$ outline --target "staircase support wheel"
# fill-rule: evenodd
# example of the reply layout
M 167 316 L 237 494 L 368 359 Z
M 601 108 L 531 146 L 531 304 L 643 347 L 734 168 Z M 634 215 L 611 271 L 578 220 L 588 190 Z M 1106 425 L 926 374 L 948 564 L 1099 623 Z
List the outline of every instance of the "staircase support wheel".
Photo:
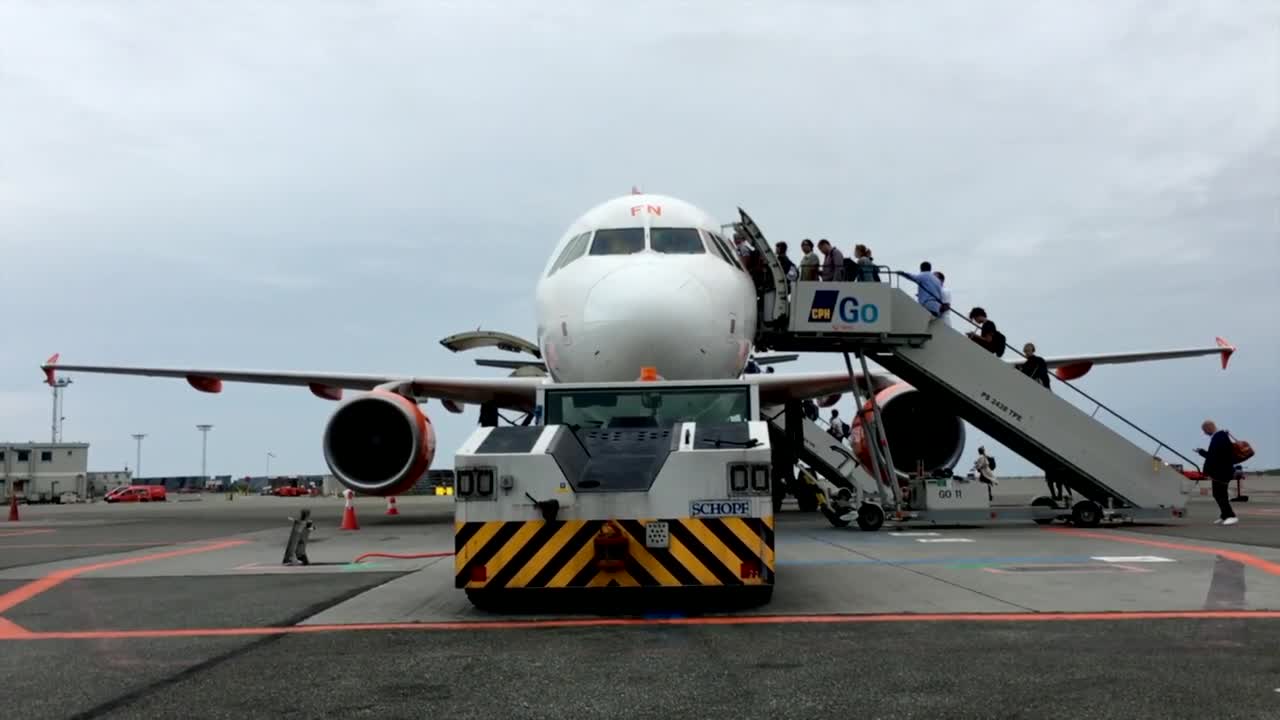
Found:
M 884 510 L 879 506 L 871 503 L 867 503 L 860 506 L 857 516 L 857 522 L 859 527 L 864 531 L 873 532 L 878 530 L 883 524 L 885 519 Z
M 1048 496 L 1038 496 L 1032 501 L 1031 506 L 1036 507 L 1058 508 L 1058 503 Z M 1033 521 L 1039 525 L 1050 525 L 1054 520 L 1047 518 L 1037 518 Z
M 1072 520 L 1073 524 L 1079 527 L 1098 527 L 1101 523 L 1103 514 L 1100 506 L 1095 502 L 1088 500 L 1082 500 L 1074 505 L 1072 512 Z

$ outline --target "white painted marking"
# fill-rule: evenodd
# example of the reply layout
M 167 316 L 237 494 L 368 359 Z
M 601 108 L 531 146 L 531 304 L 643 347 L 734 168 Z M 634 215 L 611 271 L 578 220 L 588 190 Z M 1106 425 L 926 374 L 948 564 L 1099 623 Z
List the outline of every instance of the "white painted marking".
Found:
M 974 542 L 974 540 L 966 538 L 917 538 L 917 542 L 926 543 L 969 543 Z
M 1112 563 L 1148 563 L 1175 562 L 1175 560 L 1158 556 L 1094 556 L 1090 559 Z
M 890 535 L 896 537 L 935 537 L 940 534 L 936 532 L 891 532 Z

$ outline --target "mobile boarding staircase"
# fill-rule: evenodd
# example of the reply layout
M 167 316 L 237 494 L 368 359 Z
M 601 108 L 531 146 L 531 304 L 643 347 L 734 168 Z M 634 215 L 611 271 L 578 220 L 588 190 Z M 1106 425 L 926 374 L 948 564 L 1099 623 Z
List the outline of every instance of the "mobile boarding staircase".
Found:
M 827 475 L 827 479 L 848 491 L 840 495 L 865 530 L 879 527 L 886 512 L 896 521 L 922 520 L 943 523 L 1028 519 L 1043 523 L 1065 518 L 1080 526 L 1097 526 L 1102 520 L 1183 517 L 1190 489 L 1187 477 L 1159 457 L 1163 448 L 1190 467 L 1197 464 L 1067 382 L 1054 377 L 1053 389 L 1070 388 L 1095 405 L 1091 414 L 1046 388 L 929 313 L 912 295 L 888 282 L 787 282 L 780 268 L 767 268 L 757 279 L 761 312 L 756 349 L 796 352 L 835 352 L 844 354 L 855 402 L 873 396 L 868 359 L 921 391 L 937 396 L 957 415 L 1062 482 L 1081 498 L 1069 508 L 1044 495 L 1025 508 L 991 507 L 984 486 L 951 478 L 907 478 L 895 468 L 875 403 L 868 432 L 880 441 L 871 443 L 870 466 Z M 1095 418 L 1102 409 L 1157 446 L 1150 453 Z M 747 232 L 769 266 L 779 263 L 751 218 L 740 211 L 742 222 L 734 224 Z M 859 388 L 851 354 L 857 359 L 867 387 Z M 847 451 L 831 446 L 832 453 L 839 452 L 858 465 Z M 966 318 L 960 327 L 972 327 Z
M 767 406 L 762 409 L 762 415 L 782 436 L 789 447 L 814 473 L 804 474 L 796 479 L 798 486 L 791 489 L 804 511 L 811 497 L 817 507 L 835 526 L 846 526 L 850 523 L 849 512 L 860 505 L 860 498 L 879 498 L 880 491 L 874 478 L 839 440 L 832 437 L 827 430 L 801 413 L 797 403 L 788 408 L 784 406 Z

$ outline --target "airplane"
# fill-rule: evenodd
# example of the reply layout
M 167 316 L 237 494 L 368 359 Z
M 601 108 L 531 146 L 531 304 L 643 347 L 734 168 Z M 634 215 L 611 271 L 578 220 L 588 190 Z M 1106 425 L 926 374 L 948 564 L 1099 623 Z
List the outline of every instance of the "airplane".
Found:
M 775 406 L 794 401 L 819 400 L 824 407 L 835 403 L 851 387 L 848 372 L 743 373 L 752 354 L 758 319 L 755 286 L 721 224 L 701 209 L 674 196 L 634 192 L 602 202 L 575 219 L 553 248 L 536 284 L 536 341 L 498 332 L 465 333 L 441 340 L 452 351 L 489 347 L 528 354 L 531 361 L 476 361 L 483 366 L 513 369 L 508 377 L 462 377 L 263 370 L 62 364 L 57 353 L 40 366 L 51 385 L 57 371 L 181 378 L 200 392 L 220 393 L 225 382 L 307 387 L 316 397 L 339 402 L 325 428 L 322 443 L 325 460 L 341 484 L 361 495 L 392 496 L 407 492 L 431 465 L 437 449 L 434 428 L 421 406 L 434 399 L 449 413 L 462 413 L 468 405 L 533 413 L 537 388 L 544 383 L 631 381 L 649 366 L 667 380 L 742 378 L 758 386 L 762 406 Z M 870 379 L 898 472 L 915 472 L 922 462 L 926 473 L 954 467 L 964 449 L 964 423 L 932 398 L 890 375 L 873 373 Z M 1235 347 L 1218 337 L 1216 346 L 1184 349 L 1045 357 L 1047 364 L 1061 380 L 1078 379 L 1096 366 L 1220 355 L 1224 371 Z M 761 356 L 756 363 L 785 362 L 796 356 Z M 853 422 L 856 439 L 863 415 L 860 411 Z

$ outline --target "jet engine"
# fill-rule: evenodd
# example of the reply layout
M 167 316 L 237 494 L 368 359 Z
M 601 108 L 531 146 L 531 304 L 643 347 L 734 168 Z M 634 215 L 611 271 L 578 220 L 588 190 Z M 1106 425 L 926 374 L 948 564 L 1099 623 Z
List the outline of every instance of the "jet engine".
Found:
M 334 412 L 327 424 L 323 436 L 323 452 L 329 469 L 344 486 L 358 493 L 379 496 L 391 496 L 406 492 L 425 474 L 434 456 L 436 441 L 432 425 L 414 400 L 395 393 L 376 390 L 344 401 Z
M 926 475 L 941 470 L 951 470 L 959 461 L 965 445 L 964 423 L 943 404 L 905 383 L 900 383 L 884 389 L 875 396 L 895 468 L 900 475 L 913 474 L 922 469 Z M 859 460 L 870 469 L 870 438 L 863 423 L 874 419 L 871 402 L 867 401 L 851 427 L 853 445 Z

